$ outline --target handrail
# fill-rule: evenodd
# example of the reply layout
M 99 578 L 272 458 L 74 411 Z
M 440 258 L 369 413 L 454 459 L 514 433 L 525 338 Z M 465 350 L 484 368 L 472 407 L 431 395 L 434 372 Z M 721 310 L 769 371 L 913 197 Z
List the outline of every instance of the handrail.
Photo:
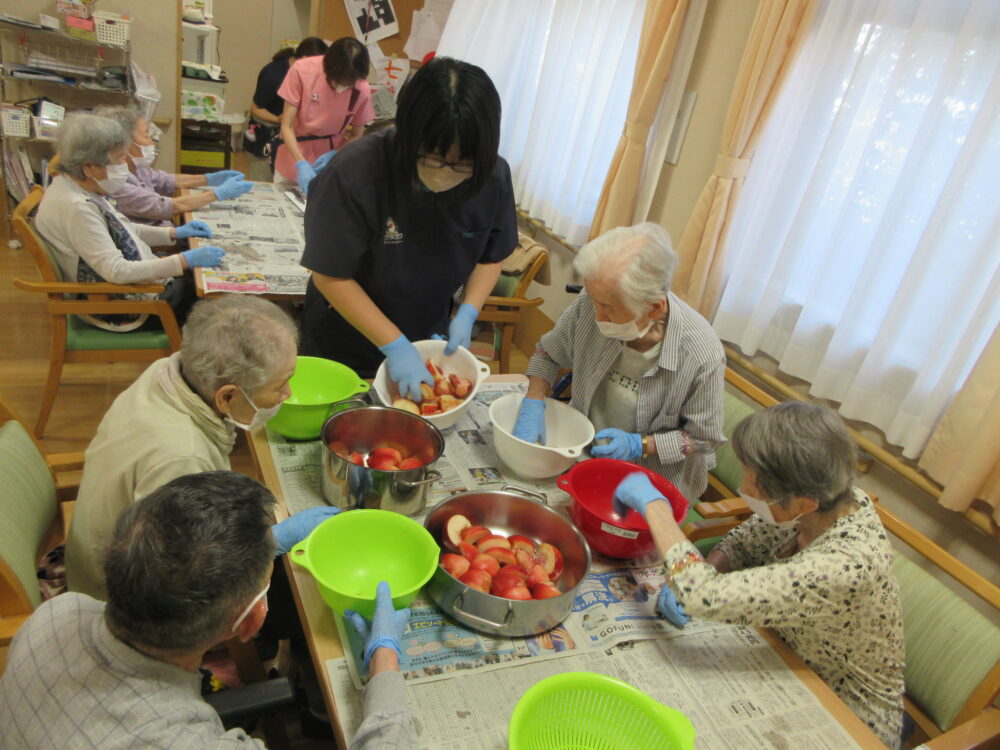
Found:
M 579 247 L 570 243 L 563 237 L 556 234 L 551 230 L 540 220 L 530 215 L 523 209 L 516 205 L 516 212 L 517 216 L 534 229 L 541 232 L 548 237 L 558 243 L 571 252 L 575 254 L 579 251 Z

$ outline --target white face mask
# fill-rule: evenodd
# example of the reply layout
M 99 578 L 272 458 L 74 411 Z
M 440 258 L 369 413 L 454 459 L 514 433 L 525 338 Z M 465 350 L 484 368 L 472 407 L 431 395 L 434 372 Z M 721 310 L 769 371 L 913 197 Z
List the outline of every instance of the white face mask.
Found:
M 625 323 L 614 323 L 610 321 L 595 321 L 601 333 L 607 337 L 623 341 L 631 341 L 645 336 L 651 328 L 653 324 L 653 320 L 648 321 L 646 325 L 641 329 L 639 329 L 634 319 Z
M 247 402 L 255 409 L 255 414 L 250 423 L 244 423 L 238 421 L 228 414 L 223 418 L 237 427 L 249 432 L 264 425 L 268 421 L 277 414 L 281 407 L 281 402 L 271 407 L 265 408 L 258 408 L 243 389 L 237 386 Z
M 770 524 L 781 529 L 788 529 L 794 527 L 803 514 L 800 513 L 793 518 L 785 521 L 776 521 L 773 515 L 770 504 L 764 501 L 742 492 L 739 493 L 751 510 Z
M 123 163 L 121 164 L 110 164 L 106 166 L 107 177 L 103 179 L 95 179 L 96 184 L 108 195 L 112 195 L 120 190 L 126 183 L 130 173 L 127 165 Z
M 337 84 L 333 84 L 333 88 L 336 93 L 341 93 L 353 87 L 347 85 Z
M 136 144 L 140 150 L 141 154 L 137 157 L 132 157 L 133 161 L 137 167 L 150 167 L 155 159 L 157 154 L 155 145 L 142 145 Z
M 422 184 L 430 191 L 436 193 L 446 192 L 456 187 L 471 177 L 470 174 L 459 173 L 446 169 L 427 169 L 418 164 L 418 176 Z

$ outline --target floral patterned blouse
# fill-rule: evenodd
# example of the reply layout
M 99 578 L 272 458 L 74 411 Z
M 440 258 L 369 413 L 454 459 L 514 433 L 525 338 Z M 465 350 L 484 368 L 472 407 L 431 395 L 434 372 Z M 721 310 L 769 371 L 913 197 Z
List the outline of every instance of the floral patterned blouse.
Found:
M 905 655 L 899 590 L 892 573 L 892 551 L 887 535 L 869 498 L 862 491 L 854 489 L 859 509 L 836 520 L 832 526 L 803 550 L 788 554 L 796 545 L 796 529 L 781 529 L 755 515 L 725 536 L 716 547 L 730 558 L 732 572 L 720 573 L 701 559 L 679 568 L 669 583 L 689 615 L 715 621 L 772 628 L 890 748 L 899 747 L 902 724 Z M 697 550 L 687 542 L 674 545 L 668 552 L 665 561 L 667 571 Z

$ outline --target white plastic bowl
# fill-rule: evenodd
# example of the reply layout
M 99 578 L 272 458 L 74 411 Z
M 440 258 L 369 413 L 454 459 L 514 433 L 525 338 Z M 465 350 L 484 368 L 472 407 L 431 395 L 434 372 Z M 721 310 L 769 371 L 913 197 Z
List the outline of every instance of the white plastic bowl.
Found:
M 460 346 L 452 355 L 446 356 L 444 350 L 447 342 L 443 340 L 420 340 L 412 343 L 424 360 L 430 359 L 446 374 L 454 374 L 468 379 L 472 384 L 472 389 L 469 394 L 458 407 L 442 414 L 424 416 L 428 421 L 439 429 L 445 429 L 455 424 L 469 407 L 482 382 L 490 375 L 490 367 L 479 360 L 466 348 Z M 376 394 L 381 402 L 389 407 L 399 395 L 398 385 L 389 378 L 387 362 L 383 361 L 376 373 L 373 386 Z
M 523 478 L 538 479 L 556 476 L 571 467 L 581 456 L 584 447 L 593 441 L 595 433 L 594 427 L 587 417 L 569 405 L 553 399 L 545 398 L 546 445 L 532 444 L 513 436 L 513 430 L 524 395 L 511 394 L 498 399 L 491 404 L 489 413 L 493 428 L 494 445 L 498 455 L 509 468 Z

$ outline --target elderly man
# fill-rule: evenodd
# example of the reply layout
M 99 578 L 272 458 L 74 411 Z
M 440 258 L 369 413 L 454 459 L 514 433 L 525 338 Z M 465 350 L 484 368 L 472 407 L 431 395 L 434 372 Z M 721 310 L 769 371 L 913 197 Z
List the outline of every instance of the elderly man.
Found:
M 648 223 L 613 229 L 582 247 L 573 266 L 584 282 L 585 292 L 562 314 L 554 329 L 542 338 L 528 366 L 529 388 L 520 410 L 513 434 L 529 442 L 545 442 L 544 396 L 560 368 L 573 369 L 572 406 L 588 416 L 598 431 L 591 455 L 639 462 L 669 479 L 690 501 L 700 496 L 707 486 L 707 471 L 715 465 L 714 451 L 725 439 L 722 431 L 725 358 L 719 339 L 706 320 L 669 290 L 677 259 L 666 231 L 656 224 Z
M 251 190 L 254 185 L 244 179 L 243 173 L 233 170 L 226 170 L 200 175 L 173 174 L 151 167 L 156 155 L 155 143 L 149 134 L 148 123 L 136 109 L 129 107 L 103 107 L 95 111 L 96 115 L 116 121 L 131 137 L 126 159 L 130 173 L 125 184 L 111 196 L 117 203 L 118 210 L 138 223 L 168 225 L 174 215 L 198 209 L 214 202 L 235 198 Z M 176 188 L 203 187 L 212 188 L 186 196 L 173 197 Z
M 67 587 L 103 600 L 105 593 L 98 555 L 119 514 L 131 504 L 172 479 L 189 473 L 230 468 L 229 456 L 235 444 L 236 428 L 248 430 L 266 422 L 290 394 L 288 382 L 296 367 L 297 329 L 289 316 L 271 302 L 250 296 L 232 295 L 202 301 L 195 306 L 185 327 L 181 352 L 155 362 L 113 402 L 86 451 L 86 463 L 66 547 Z
M 14 637 L 0 689 L 0 747 L 24 750 L 47 750 L 51 748 L 265 748 L 238 728 L 226 731 L 215 712 L 201 699 L 199 666 L 208 648 L 235 635 L 245 642 L 257 632 L 267 613 L 267 589 L 275 554 L 299 541 L 300 534 L 287 528 L 296 517 L 270 527 L 271 494 L 253 479 L 231 472 L 213 472 L 177 478 L 126 510 L 116 524 L 104 562 L 108 595 L 107 605 L 82 594 L 66 593 L 43 604 Z M 351 746 L 352 750 L 409 750 L 417 745 L 398 668 L 399 644 L 410 610 L 394 611 L 388 589 L 382 584 L 373 622 L 360 621 L 372 677 L 366 691 L 366 716 Z

